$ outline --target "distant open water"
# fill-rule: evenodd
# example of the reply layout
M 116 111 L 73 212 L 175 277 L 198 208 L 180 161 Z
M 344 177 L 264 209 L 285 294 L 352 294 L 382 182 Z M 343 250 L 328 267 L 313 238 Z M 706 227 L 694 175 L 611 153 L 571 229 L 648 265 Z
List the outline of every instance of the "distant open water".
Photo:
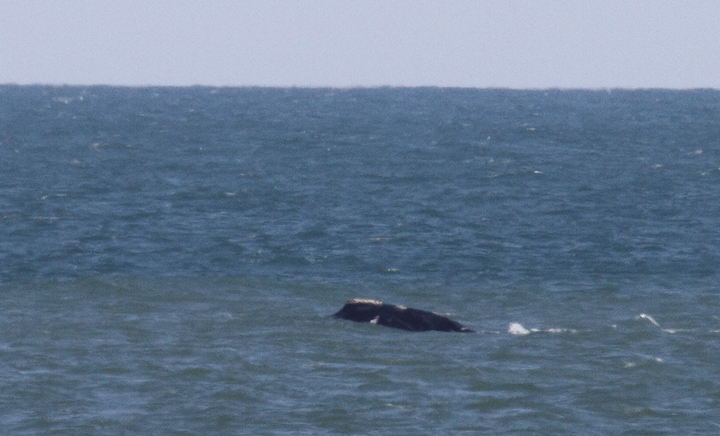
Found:
M 720 435 L 720 275 L 720 91 L 525 91 L 416 88 L 406 89 L 131 88 L 12 86 L 0 86 L 0 434 L 529 434 Z M 478 334 L 414 333 L 326 318 L 354 296 L 441 312 L 476 330 Z

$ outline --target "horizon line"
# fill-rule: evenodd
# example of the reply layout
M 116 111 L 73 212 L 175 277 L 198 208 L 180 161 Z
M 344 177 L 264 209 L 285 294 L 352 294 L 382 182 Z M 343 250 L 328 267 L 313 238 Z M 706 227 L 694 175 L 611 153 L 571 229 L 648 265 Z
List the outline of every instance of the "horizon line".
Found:
M 434 85 L 349 85 L 345 86 L 323 85 L 223 85 L 201 84 L 182 85 L 166 84 L 121 84 L 99 83 L 90 84 L 78 83 L 44 83 L 40 82 L 30 83 L 2 82 L 0 86 L 5 87 L 13 86 L 18 87 L 31 87 L 80 88 L 84 87 L 129 88 L 141 89 L 146 88 L 209 88 L 220 89 L 224 88 L 231 89 L 251 88 L 274 89 L 327 90 L 400 89 L 418 89 L 422 88 L 435 89 L 497 90 L 518 91 L 645 91 L 655 90 L 674 91 L 699 91 L 703 90 L 716 91 L 720 89 L 710 86 L 684 87 L 641 86 L 637 87 L 617 86 L 581 87 L 569 86 L 525 87 L 501 86 L 488 86 Z

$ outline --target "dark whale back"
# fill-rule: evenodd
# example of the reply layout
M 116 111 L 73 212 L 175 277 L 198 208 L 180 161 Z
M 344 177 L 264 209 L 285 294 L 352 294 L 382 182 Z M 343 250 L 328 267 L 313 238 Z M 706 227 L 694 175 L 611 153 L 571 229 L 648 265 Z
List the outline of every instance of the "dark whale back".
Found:
M 449 332 L 472 332 L 472 330 L 444 316 L 437 313 L 383 303 L 377 300 L 359 299 L 351 299 L 344 305 L 342 309 L 333 315 L 334 318 L 351 320 L 357 322 L 364 322 L 412 331 L 432 331 L 430 330 Z

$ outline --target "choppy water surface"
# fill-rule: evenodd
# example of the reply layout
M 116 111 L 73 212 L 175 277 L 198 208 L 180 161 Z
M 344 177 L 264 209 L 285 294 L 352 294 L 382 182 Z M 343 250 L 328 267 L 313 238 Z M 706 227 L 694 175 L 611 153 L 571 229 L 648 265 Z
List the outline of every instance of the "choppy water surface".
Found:
M 1 87 L 0 96 L 0 428 L 4 434 L 539 434 L 716 434 L 720 429 L 718 282 L 720 210 L 720 93 L 713 91 L 529 91 L 422 89 L 306 90 L 277 89 Z M 326 318 L 352 297 L 366 297 L 444 313 L 479 332 L 475 334 L 413 333 Z

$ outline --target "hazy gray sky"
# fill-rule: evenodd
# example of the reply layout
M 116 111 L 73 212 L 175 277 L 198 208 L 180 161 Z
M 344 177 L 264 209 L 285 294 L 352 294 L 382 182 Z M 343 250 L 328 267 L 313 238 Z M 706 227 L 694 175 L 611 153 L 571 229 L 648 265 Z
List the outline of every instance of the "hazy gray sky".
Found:
M 441 86 L 539 88 L 665 87 L 669 88 L 720 87 L 720 1 L 714 0 L 376 0 L 245 0 L 0 0 L 0 83 L 156 85 L 376 86 Z

